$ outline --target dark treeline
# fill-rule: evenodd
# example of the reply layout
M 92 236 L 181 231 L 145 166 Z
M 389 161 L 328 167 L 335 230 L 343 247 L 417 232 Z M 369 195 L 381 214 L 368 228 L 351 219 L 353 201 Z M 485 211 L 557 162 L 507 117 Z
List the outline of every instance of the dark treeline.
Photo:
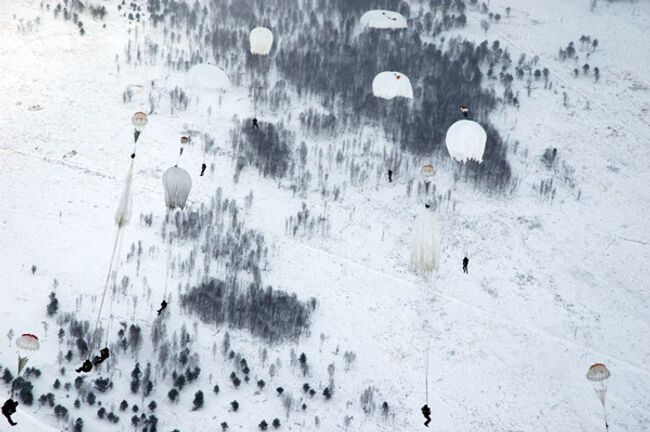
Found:
M 258 284 L 252 283 L 244 290 L 240 289 L 237 281 L 232 280 L 226 281 L 213 279 L 191 289 L 180 298 L 183 307 L 198 315 L 204 322 L 218 325 L 227 324 L 232 327 L 240 329 L 247 329 L 253 334 L 271 342 L 278 342 L 286 340 L 296 340 L 308 328 L 311 311 L 316 302 L 310 304 L 299 301 L 295 295 L 290 295 L 282 291 L 275 290 L 269 286 L 265 289 Z

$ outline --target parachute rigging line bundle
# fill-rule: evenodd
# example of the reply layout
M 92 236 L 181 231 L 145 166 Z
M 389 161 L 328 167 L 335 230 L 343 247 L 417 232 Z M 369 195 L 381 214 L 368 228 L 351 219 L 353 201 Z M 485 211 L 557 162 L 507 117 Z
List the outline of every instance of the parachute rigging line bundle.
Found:
M 132 209 L 132 190 L 134 163 L 136 154 L 137 142 L 142 131 L 148 122 L 147 115 L 143 112 L 136 112 L 132 117 L 132 124 L 135 128 L 134 137 L 134 146 L 128 171 L 124 183 L 119 203 L 114 218 L 117 229 L 105 282 L 102 292 L 101 299 L 94 328 L 91 334 L 91 341 L 88 352 L 87 360 L 89 360 L 97 342 L 101 342 L 101 338 L 97 339 L 97 333 L 108 289 L 112 273 L 113 275 L 113 281 L 117 276 L 113 272 L 116 260 L 116 256 L 118 256 L 124 227 L 127 226 L 131 219 Z M 108 327 L 110 327 L 112 317 L 109 317 Z M 105 338 L 108 340 L 108 333 Z
M 423 209 L 416 219 L 411 251 L 411 264 L 416 271 L 420 271 L 424 273 L 430 273 L 439 269 L 440 261 L 440 236 L 438 224 L 434 214 L 427 206 Z

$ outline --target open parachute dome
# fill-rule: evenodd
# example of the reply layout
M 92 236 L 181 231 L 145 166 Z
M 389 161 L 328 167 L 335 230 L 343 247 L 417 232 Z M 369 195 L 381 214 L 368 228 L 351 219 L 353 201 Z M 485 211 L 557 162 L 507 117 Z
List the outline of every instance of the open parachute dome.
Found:
M 188 70 L 186 77 L 186 85 L 195 90 L 213 91 L 218 90 L 228 90 L 231 86 L 229 78 L 225 71 L 219 67 L 208 63 L 196 64 Z
M 610 373 L 606 366 L 600 363 L 596 363 L 591 366 L 588 371 L 586 376 L 589 381 L 594 382 L 602 382 L 606 380 L 610 377 Z
M 146 126 L 148 122 L 148 118 L 145 112 L 137 112 L 133 114 L 132 119 L 132 124 L 136 129 L 137 130 L 141 130 Z
M 262 27 L 255 27 L 250 33 L 250 48 L 251 54 L 262 55 L 268 55 L 272 47 L 273 41 L 273 33 L 268 28 Z
M 40 348 L 40 344 L 37 336 L 32 334 L 26 333 L 16 339 L 16 345 L 19 349 L 31 351 L 35 351 Z
M 373 79 L 372 88 L 374 96 L 386 99 L 391 99 L 398 97 L 413 98 L 413 90 L 409 78 L 400 72 L 386 71 L 380 73 Z
M 192 185 L 191 177 L 187 171 L 176 166 L 174 166 L 167 169 L 164 173 L 162 178 L 165 196 L 165 202 L 167 207 L 171 209 L 178 208 L 184 208 L 186 204 Z
M 475 121 L 462 119 L 456 122 L 448 129 L 446 136 L 446 144 L 450 157 L 458 161 L 463 162 L 470 160 L 474 160 L 480 163 L 482 162 L 487 140 L 487 134 L 483 127 Z
M 435 170 L 432 164 L 425 164 L 421 169 L 420 174 L 423 181 L 431 181 L 435 174 Z
M 397 12 L 385 10 L 372 10 L 363 14 L 360 20 L 361 26 L 382 29 L 402 29 L 407 27 L 407 21 L 405 17 Z

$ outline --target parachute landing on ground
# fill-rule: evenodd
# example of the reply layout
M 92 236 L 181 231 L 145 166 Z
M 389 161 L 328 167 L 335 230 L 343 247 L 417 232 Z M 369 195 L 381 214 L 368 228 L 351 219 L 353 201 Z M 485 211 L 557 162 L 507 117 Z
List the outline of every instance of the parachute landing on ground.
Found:
M 446 136 L 446 144 L 450 157 L 458 161 L 463 162 L 470 160 L 474 160 L 480 163 L 482 162 L 487 140 L 487 134 L 483 127 L 475 121 L 463 119 L 456 122 L 448 129 Z
M 373 80 L 372 87 L 374 96 L 386 99 L 392 99 L 396 97 L 413 98 L 413 90 L 409 78 L 405 75 L 399 72 L 389 71 L 379 73 Z
M 360 20 L 361 26 L 380 29 L 402 29 L 407 27 L 407 21 L 405 17 L 397 12 L 385 10 L 372 10 L 363 14 Z
M 274 37 L 272 32 L 268 28 L 262 27 L 255 27 L 250 33 L 250 50 L 251 54 L 260 55 L 268 55 L 272 47 Z

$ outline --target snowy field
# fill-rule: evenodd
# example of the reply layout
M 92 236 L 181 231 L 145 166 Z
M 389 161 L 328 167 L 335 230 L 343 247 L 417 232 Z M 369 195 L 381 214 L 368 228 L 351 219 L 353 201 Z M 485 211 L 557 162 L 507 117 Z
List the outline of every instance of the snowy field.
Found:
M 133 396 L 143 409 L 151 398 L 157 400 L 158 431 L 218 430 L 225 420 L 232 430 L 254 431 L 261 420 L 282 419 L 281 430 L 424 431 L 420 409 L 425 402 L 426 357 L 433 431 L 604 431 L 601 406 L 584 374 L 592 363 L 603 362 L 609 367 L 608 412 L 610 431 L 650 432 L 650 191 L 650 82 L 646 76 L 650 61 L 650 2 L 600 2 L 592 13 L 588 1 L 491 0 L 489 8 L 505 16 L 484 33 L 478 11 L 469 10 L 467 27 L 453 32 L 476 42 L 499 39 L 516 60 L 520 52 L 539 56 L 541 65 L 550 69 L 555 91 L 536 89 L 518 107 L 501 105 L 490 119 L 511 143 L 509 157 L 518 186 L 511 195 L 489 195 L 452 178 L 453 162 L 437 159 L 436 188 L 453 194 L 437 211 L 442 233 L 441 271 L 426 278 L 409 270 L 411 231 L 422 197 L 406 194 L 407 175 L 400 173 L 391 185 L 378 176 L 362 187 L 348 186 L 340 200 L 325 205 L 316 186 L 303 198 L 294 197 L 290 189 L 248 167 L 235 184 L 229 132 L 237 120 L 252 116 L 247 88 L 233 87 L 219 104 L 208 95 L 184 113 L 151 115 L 138 144 L 134 185 L 134 221 L 125 230 L 119 268 L 133 281 L 129 295 L 114 300 L 115 319 L 150 327 L 162 295 L 166 272 L 160 231 L 165 214 L 161 175 L 176 159 L 178 137 L 189 128 L 204 128 L 216 138 L 218 150 L 208 156 L 216 168 L 198 177 L 203 155 L 195 145 L 182 158 L 194 181 L 190 206 L 208 202 L 218 188 L 239 203 L 246 226 L 263 232 L 270 250 L 264 282 L 305 299 L 317 298 L 310 331 L 298 344 L 269 345 L 269 359 L 281 358 L 284 367 L 272 378 L 261 368 L 254 374 L 268 382 L 258 393 L 253 382 L 234 390 L 227 382 L 231 367 L 211 347 L 221 342 L 225 329 L 198 323 L 193 348 L 201 355 L 202 376 L 184 389 L 179 403 L 166 397 L 172 382 L 157 375 L 154 394 L 148 399 L 130 395 L 129 375 L 135 361 L 143 364 L 154 355 L 148 342 L 137 355 L 125 355 L 110 373 L 116 388 L 98 397 L 108 409 Z M 29 359 L 44 375 L 33 380 L 35 398 L 50 391 L 55 378 L 73 382 L 76 358 L 60 378 L 58 326 L 44 313 L 54 278 L 61 311 L 94 321 L 115 232 L 113 218 L 132 147 L 131 113 L 147 107 L 121 101 L 125 87 L 159 79 L 167 89 L 184 80 L 183 74 L 116 63 L 129 37 L 127 25 L 115 15 L 106 17 L 107 26 L 85 18 L 86 36 L 48 12 L 30 32 L 17 31 L 19 23 L 42 16 L 38 2 L 22 0 L 0 6 L 0 194 L 3 204 L 0 214 L 0 364 L 15 370 L 16 349 L 7 332 L 39 334 L 42 348 Z M 96 417 L 97 407 L 73 408 L 74 390 L 57 392 L 57 401 L 68 405 L 70 420 L 57 420 L 48 407 L 19 405 L 14 431 L 32 432 L 70 429 L 70 422 L 81 416 L 89 431 L 133 431 L 128 411 L 116 426 Z M 573 78 L 573 60 L 557 61 L 557 49 L 584 34 L 595 35 L 601 44 L 588 61 L 600 67 L 602 79 Z M 290 236 L 284 221 L 300 210 L 303 200 L 315 214 L 328 214 L 330 229 L 326 235 Z M 179 309 L 177 284 L 171 283 L 168 331 L 193 327 L 196 318 Z M 336 367 L 336 392 L 331 401 L 313 401 L 300 390 L 305 381 L 323 391 L 332 362 Z M 244 331 L 230 331 L 233 345 L 250 359 L 256 359 L 262 342 Z M 288 419 L 274 389 L 281 384 L 308 403 L 307 411 L 295 408 Z M 576 186 L 569 187 L 560 168 L 548 168 L 539 158 L 547 147 L 556 147 Z M 311 367 L 308 378 L 289 367 L 290 349 L 306 354 Z M 139 241 L 157 251 L 145 255 L 138 267 L 125 259 L 130 246 Z M 361 392 L 374 385 L 376 413 L 367 416 L 359 409 Z M 539 193 L 540 182 L 553 178 L 557 189 L 552 199 Z M 198 389 L 205 393 L 205 407 L 192 412 L 191 398 Z M 374 152 L 391 145 L 380 134 L 372 135 Z M 304 137 L 313 155 L 325 139 Z M 346 372 L 343 352 L 356 352 L 356 361 Z M 140 223 L 138 215 L 153 213 L 153 226 Z M 386 419 L 379 412 L 384 399 L 392 407 Z M 470 259 L 468 276 L 460 270 L 465 253 Z M 239 413 L 228 410 L 233 399 L 241 401 Z M 244 208 L 245 196 L 254 191 L 251 208 Z M 139 31 L 158 35 L 145 24 L 138 24 Z M 220 105 L 208 117 L 205 105 Z M 196 283 L 201 275 L 176 281 Z M 211 390 L 216 382 L 223 388 L 217 396 Z

